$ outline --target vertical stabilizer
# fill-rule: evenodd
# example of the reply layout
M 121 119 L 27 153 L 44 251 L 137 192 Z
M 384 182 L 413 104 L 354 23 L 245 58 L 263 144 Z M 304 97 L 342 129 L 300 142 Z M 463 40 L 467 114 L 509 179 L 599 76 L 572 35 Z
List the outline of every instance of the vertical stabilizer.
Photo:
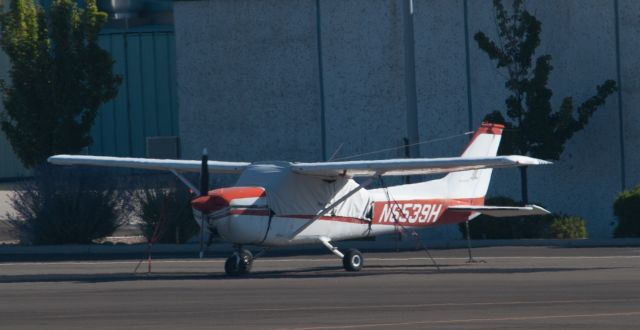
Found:
M 418 183 L 389 187 L 383 195 L 382 190 L 372 190 L 372 194 L 381 193 L 381 199 L 386 199 L 387 191 L 393 199 L 402 200 L 445 199 L 467 200 L 468 205 L 483 205 L 485 196 L 487 192 L 491 177 L 492 169 L 482 169 L 457 172 L 453 172 L 439 179 Z M 503 125 L 487 123 L 485 121 L 475 133 L 466 148 L 460 157 L 487 157 L 496 156 L 504 127 Z
M 492 169 L 483 169 L 479 170 L 474 170 L 450 173 L 441 180 L 446 182 L 449 198 L 484 198 L 488 189 L 492 173 Z M 475 133 L 461 157 L 479 157 L 496 156 L 501 139 L 504 126 L 499 124 L 493 124 L 484 122 Z

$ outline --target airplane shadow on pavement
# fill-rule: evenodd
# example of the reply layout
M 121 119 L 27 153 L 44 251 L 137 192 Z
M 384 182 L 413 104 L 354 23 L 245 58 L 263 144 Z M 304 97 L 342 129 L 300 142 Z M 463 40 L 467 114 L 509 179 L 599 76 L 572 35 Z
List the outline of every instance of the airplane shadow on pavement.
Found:
M 433 266 L 417 265 L 403 265 L 383 266 L 371 265 L 359 272 L 346 272 L 339 266 L 321 267 L 315 267 L 291 270 L 263 271 L 256 271 L 246 275 L 231 277 L 221 273 L 187 272 L 153 272 L 149 274 L 141 272 L 137 273 L 84 274 L 37 274 L 15 275 L 0 275 L 0 284 L 5 283 L 69 282 L 88 283 L 122 282 L 131 281 L 170 281 L 193 280 L 224 280 L 228 281 L 237 280 L 266 279 L 301 279 L 362 277 L 392 275 L 427 275 L 450 274 L 517 274 L 577 271 L 587 271 L 621 269 L 629 267 L 557 268 L 540 267 L 524 268 L 493 268 L 489 267 L 477 268 L 471 266 L 463 268 L 446 265 L 440 265 L 440 271 Z

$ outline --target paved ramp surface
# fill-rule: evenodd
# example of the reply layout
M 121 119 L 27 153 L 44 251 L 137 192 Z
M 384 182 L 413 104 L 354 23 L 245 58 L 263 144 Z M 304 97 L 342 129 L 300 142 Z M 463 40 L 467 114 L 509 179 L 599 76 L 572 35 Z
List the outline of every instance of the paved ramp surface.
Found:
M 432 254 L 440 265 L 438 272 L 423 252 L 379 253 L 365 254 L 366 269 L 357 273 L 348 273 L 342 270 L 337 259 L 331 256 L 267 257 L 255 262 L 253 275 L 242 278 L 228 278 L 222 275 L 223 259 L 160 260 L 152 262 L 152 273 L 146 276 L 147 264 L 143 263 L 133 275 L 137 260 L 86 262 L 0 263 L 0 329 L 56 328 L 61 329 L 98 329 L 119 328 L 140 329 L 472 329 L 631 329 L 640 326 L 640 248 L 500 248 L 475 249 L 476 258 L 484 263 L 467 264 L 466 250 L 433 250 Z

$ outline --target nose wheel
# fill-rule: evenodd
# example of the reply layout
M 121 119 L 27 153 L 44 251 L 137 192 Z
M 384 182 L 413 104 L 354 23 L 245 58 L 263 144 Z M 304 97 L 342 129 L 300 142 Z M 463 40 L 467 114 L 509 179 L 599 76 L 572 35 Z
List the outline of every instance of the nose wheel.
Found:
M 230 276 L 235 276 L 248 274 L 251 269 L 253 261 L 253 256 L 249 250 L 243 249 L 239 249 L 239 251 L 235 252 L 232 256 L 227 259 L 225 263 L 225 273 Z

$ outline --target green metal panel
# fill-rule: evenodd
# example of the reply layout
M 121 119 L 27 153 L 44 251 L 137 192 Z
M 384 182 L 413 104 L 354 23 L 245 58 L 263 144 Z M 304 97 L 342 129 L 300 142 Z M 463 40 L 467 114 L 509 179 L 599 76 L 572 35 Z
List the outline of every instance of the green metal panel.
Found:
M 145 152 L 144 147 L 146 133 L 145 124 L 143 85 L 141 51 L 141 43 L 139 34 L 131 34 L 126 36 L 127 52 L 126 50 L 127 62 L 127 73 L 129 104 L 129 111 L 130 121 L 133 128 L 131 132 L 132 155 L 139 156 L 143 156 Z
M 103 149 L 103 132 L 101 123 L 104 121 L 101 118 L 103 114 L 102 106 L 96 117 L 96 121 L 92 127 L 91 131 L 91 135 L 93 140 L 93 148 L 101 153 Z M 110 50 L 110 44 L 108 39 L 104 38 L 98 38 L 98 44 L 101 48 L 105 49 Z
M 155 52 L 154 41 L 157 35 L 153 34 L 140 34 L 140 61 L 142 81 L 142 91 L 144 122 L 146 136 L 158 136 L 158 113 L 155 84 L 156 79 L 155 62 Z
M 114 126 L 104 128 L 113 133 L 115 144 L 115 151 L 114 155 L 121 156 L 131 156 L 130 121 L 130 108 L 128 100 L 128 81 L 127 77 L 128 73 L 126 40 L 124 35 L 118 34 L 114 34 L 110 36 L 111 40 L 111 46 L 113 57 L 115 61 L 114 67 L 114 71 L 118 74 L 122 75 L 123 79 L 118 95 L 114 100 L 112 112 Z
M 169 136 L 177 134 L 177 115 L 175 61 L 175 45 L 172 31 L 146 31 L 140 32 L 126 32 L 111 31 L 100 36 L 100 46 L 110 52 L 115 62 L 114 71 L 123 75 L 123 82 L 115 99 L 102 107 L 92 131 L 94 143 L 89 149 L 90 154 L 103 155 L 132 156 L 141 157 L 146 155 L 146 136 Z
M 176 84 L 177 80 L 176 73 L 176 55 L 175 38 L 173 32 L 167 35 L 169 45 L 168 43 L 169 65 L 169 82 L 171 102 L 171 135 L 179 136 L 178 123 L 178 101 Z
M 170 73 L 169 75 L 170 65 L 169 40 L 166 33 L 159 34 L 154 43 L 155 61 L 155 66 L 154 70 L 155 74 L 155 97 L 157 101 L 156 105 L 158 110 L 158 135 L 162 136 L 166 136 L 175 134 L 172 129 L 172 124 L 171 83 L 176 80 L 170 80 Z

